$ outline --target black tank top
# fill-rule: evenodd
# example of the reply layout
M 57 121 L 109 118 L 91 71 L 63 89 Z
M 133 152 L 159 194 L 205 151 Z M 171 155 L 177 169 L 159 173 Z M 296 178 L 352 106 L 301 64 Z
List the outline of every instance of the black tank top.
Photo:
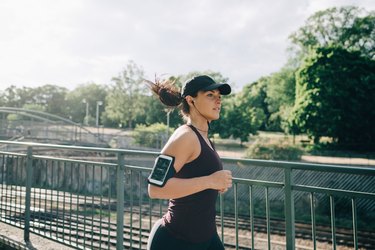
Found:
M 175 199 L 171 199 L 169 202 L 168 212 L 163 217 L 163 225 L 177 238 L 183 239 L 187 241 L 196 243 L 210 240 L 216 232 L 216 224 L 215 220 L 216 214 L 216 209 L 215 207 L 218 194 L 217 190 L 208 189 L 185 197 Z M 178 173 L 176 173 L 175 177 L 180 178 L 189 178 L 206 176 L 223 169 L 221 161 L 216 151 L 212 150 L 195 127 L 188 125 L 195 133 L 197 135 L 200 142 L 201 150 L 200 155 L 194 160 L 184 165 Z

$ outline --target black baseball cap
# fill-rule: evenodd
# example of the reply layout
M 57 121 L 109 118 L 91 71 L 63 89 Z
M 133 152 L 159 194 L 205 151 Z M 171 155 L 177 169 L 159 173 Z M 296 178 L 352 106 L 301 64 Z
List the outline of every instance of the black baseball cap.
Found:
M 231 93 L 231 86 L 225 83 L 217 83 L 210 77 L 206 75 L 202 75 L 200 76 L 196 76 L 189 80 L 184 84 L 181 96 L 184 97 L 195 94 L 199 91 L 207 91 L 211 90 L 218 89 L 222 95 L 227 95 Z

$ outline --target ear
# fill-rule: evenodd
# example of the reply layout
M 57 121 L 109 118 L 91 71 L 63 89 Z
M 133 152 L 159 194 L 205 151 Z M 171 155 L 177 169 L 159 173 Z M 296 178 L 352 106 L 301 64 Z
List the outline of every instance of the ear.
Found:
M 191 96 L 187 96 L 186 99 L 186 101 L 189 103 L 187 104 L 194 105 L 194 101 L 192 97 Z

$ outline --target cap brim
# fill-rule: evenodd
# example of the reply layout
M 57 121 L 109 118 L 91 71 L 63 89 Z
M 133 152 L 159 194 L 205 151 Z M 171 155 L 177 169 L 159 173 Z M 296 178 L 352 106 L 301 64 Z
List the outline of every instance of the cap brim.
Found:
M 227 95 L 231 93 L 231 89 L 230 85 L 229 85 L 225 83 L 216 83 L 211 85 L 210 85 L 203 89 L 201 90 L 207 91 L 217 89 L 220 91 L 220 94 L 225 95 Z

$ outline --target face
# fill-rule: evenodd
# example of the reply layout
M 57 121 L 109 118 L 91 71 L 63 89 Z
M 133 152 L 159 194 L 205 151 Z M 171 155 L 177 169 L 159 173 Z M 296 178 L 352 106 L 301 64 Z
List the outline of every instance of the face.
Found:
M 218 119 L 220 115 L 221 103 L 221 95 L 219 91 L 220 90 L 214 90 L 210 91 L 199 91 L 197 95 L 197 97 L 193 98 L 195 107 L 197 108 L 202 115 L 206 117 L 209 121 Z

